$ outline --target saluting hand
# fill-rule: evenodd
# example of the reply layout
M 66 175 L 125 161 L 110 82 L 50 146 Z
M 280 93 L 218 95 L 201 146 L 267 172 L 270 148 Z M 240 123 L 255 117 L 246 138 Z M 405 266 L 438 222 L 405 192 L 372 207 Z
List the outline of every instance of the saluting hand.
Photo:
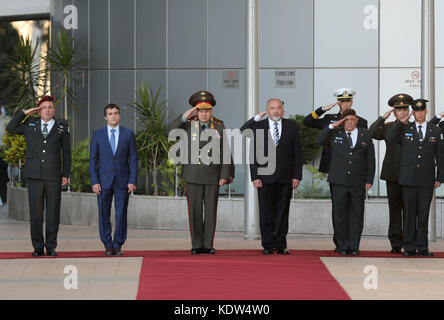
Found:
M 390 111 L 386 112 L 383 116 L 383 118 L 387 120 L 393 111 L 394 110 L 393 107 Z
M 219 186 L 223 186 L 223 185 L 227 184 L 227 180 L 225 179 L 220 179 L 219 184 Z
M 68 178 L 66 177 L 62 177 L 62 186 L 69 184 L 68 183 Z
M 337 105 L 338 105 L 338 101 L 336 101 L 336 102 L 324 107 L 323 108 L 323 109 L 325 112 L 330 110 Z
M 342 125 L 343 123 L 349 116 L 346 116 L 346 117 L 339 120 L 333 123 L 332 124 L 333 127 L 337 127 Z
M 35 113 L 37 113 L 43 108 L 41 107 L 35 107 L 37 108 L 33 108 L 26 110 L 24 110 L 24 114 L 27 115 Z
M 197 109 L 197 107 L 194 107 L 188 110 L 183 114 L 184 118 L 189 119 L 194 116 Z

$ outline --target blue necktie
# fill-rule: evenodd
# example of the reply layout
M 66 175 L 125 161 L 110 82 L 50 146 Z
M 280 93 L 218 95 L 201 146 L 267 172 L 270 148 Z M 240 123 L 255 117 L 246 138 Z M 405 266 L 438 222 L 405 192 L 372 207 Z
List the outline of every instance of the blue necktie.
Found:
M 279 133 L 278 124 L 276 121 L 274 124 L 274 130 L 275 142 L 275 146 L 277 147 L 279 142 L 280 136 L 279 138 Z
M 115 155 L 116 147 L 115 134 L 113 133 L 117 130 L 114 129 L 111 129 L 111 134 L 110 143 L 113 154 L 114 155 Z

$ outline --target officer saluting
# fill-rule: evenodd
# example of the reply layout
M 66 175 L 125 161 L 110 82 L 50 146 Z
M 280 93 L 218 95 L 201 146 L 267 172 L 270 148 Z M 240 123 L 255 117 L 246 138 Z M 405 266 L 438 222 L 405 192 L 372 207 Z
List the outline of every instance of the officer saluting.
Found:
M 307 127 L 316 128 L 321 130 L 340 120 L 344 111 L 351 109 L 353 102 L 353 98 L 356 93 L 356 91 L 350 88 L 342 88 L 335 91 L 333 95 L 337 98 L 336 102 L 324 107 L 320 107 L 304 118 L 303 122 Z M 331 159 L 331 147 L 329 143 L 327 143 L 323 146 L 319 168 L 320 172 L 328 173 Z M 357 127 L 367 129 L 367 120 L 364 119 L 358 116 Z M 339 105 L 340 111 L 336 114 L 325 114 L 323 118 L 320 118 L 323 114 L 336 106 Z M 333 236 L 333 240 L 336 247 L 334 251 L 338 251 L 337 247 L 338 247 L 335 234 Z M 330 185 L 330 192 L 331 190 L 331 183 Z
M 335 122 L 340 120 L 344 111 L 351 109 L 353 102 L 353 98 L 356 93 L 356 91 L 350 88 L 342 88 L 335 91 L 333 95 L 337 98 L 336 102 L 324 107 L 320 107 L 304 118 L 303 123 L 308 127 L 320 129 L 322 130 Z M 328 144 L 323 147 L 321 159 L 319 167 L 320 172 L 328 173 L 329 169 L 331 156 L 330 145 Z M 367 129 L 367 120 L 358 116 L 358 120 L 357 127 Z M 325 114 L 323 118 L 320 118 L 323 114 L 336 106 L 339 105 L 340 111 L 336 114 Z
M 186 130 L 188 139 L 188 163 L 182 165 L 182 177 L 186 185 L 190 227 L 192 246 L 191 254 L 198 254 L 202 253 L 215 254 L 216 250 L 213 247 L 214 236 L 216 225 L 219 187 L 225 184 L 232 182 L 234 177 L 234 166 L 232 162 L 227 164 L 223 162 L 223 147 L 226 137 L 223 131 L 225 129 L 223 121 L 212 116 L 212 110 L 216 103 L 213 95 L 207 91 L 199 91 L 190 96 L 189 103 L 192 107 L 181 116 L 176 119 L 168 126 L 167 131 L 179 128 Z M 209 150 L 204 155 L 201 151 L 207 143 L 212 143 L 200 139 L 201 133 L 205 130 L 213 130 L 214 136 L 218 139 L 220 149 L 219 151 L 220 159 L 216 159 L 218 163 L 211 162 L 212 154 L 215 150 Z M 197 163 L 193 163 L 192 156 L 193 151 L 191 147 L 197 143 L 199 146 L 199 159 Z
M 331 124 L 320 133 L 317 140 L 320 145 L 331 144 L 331 162 L 328 177 L 328 181 L 331 185 L 332 210 L 334 233 L 336 237 L 338 250 L 341 255 L 351 254 L 359 256 L 359 246 L 361 234 L 363 229 L 364 213 L 364 206 L 366 191 L 372 187 L 375 171 L 375 158 L 374 147 L 370 132 L 366 129 L 356 127 L 358 120 L 355 110 L 351 109 L 344 112 L 340 121 Z
M 60 216 L 61 192 L 61 187 L 68 183 L 71 161 L 71 152 L 69 131 L 67 121 L 53 118 L 55 111 L 53 105 L 54 98 L 50 96 L 45 96 L 38 103 L 36 108 L 20 111 L 10 121 L 6 128 L 9 133 L 24 135 L 26 140 L 26 161 L 24 169 L 24 173 L 27 178 L 30 214 L 30 223 L 32 244 L 34 248 L 33 256 L 43 256 L 45 247 L 48 256 L 57 256 L 56 247 Z M 43 212 L 46 204 L 46 242 L 43 234 Z M 41 117 L 26 117 L 37 112 Z
M 387 142 L 387 132 L 401 119 L 405 118 L 409 113 L 409 107 L 412 103 L 413 99 L 410 95 L 403 93 L 399 93 L 389 99 L 388 104 L 392 109 L 381 116 L 369 127 L 372 134 L 373 139 L 386 141 L 386 152 L 383 163 L 380 179 L 386 181 L 389 209 L 389 226 L 388 235 L 392 248 L 391 253 L 401 253 L 402 243 L 403 238 L 402 233 L 402 223 L 403 203 L 401 186 L 398 184 L 401 155 L 401 148 L 400 144 Z M 389 122 L 385 122 L 392 113 L 396 116 L 396 121 Z
M 403 240 L 404 256 L 410 256 L 415 255 L 417 250 L 419 255 L 426 256 L 434 256 L 428 249 L 428 223 L 430 204 L 432 199 L 434 187 L 439 187 L 444 180 L 441 155 L 441 150 L 443 141 L 440 129 L 431 123 L 426 123 L 426 104 L 429 100 L 417 99 L 412 102 L 412 113 L 401 119 L 387 132 L 387 143 L 395 142 L 401 144 L 402 149 L 401 154 L 399 178 L 399 183 L 402 187 L 402 194 L 404 207 L 403 222 Z M 408 120 L 413 113 L 415 120 L 411 124 Z M 437 167 L 437 175 L 435 176 L 435 167 Z

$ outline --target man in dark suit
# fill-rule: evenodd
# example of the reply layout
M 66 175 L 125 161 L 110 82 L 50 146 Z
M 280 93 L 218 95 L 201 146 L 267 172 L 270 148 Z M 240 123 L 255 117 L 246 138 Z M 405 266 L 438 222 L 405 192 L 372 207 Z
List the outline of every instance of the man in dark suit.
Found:
M 127 237 L 127 211 L 129 196 L 136 188 L 138 167 L 136 141 L 133 131 L 129 129 L 119 125 L 120 119 L 120 108 L 115 104 L 109 104 L 104 108 L 104 113 L 107 126 L 94 132 L 90 145 L 90 162 L 89 166 L 91 181 L 93 192 L 97 194 L 99 213 L 99 227 L 100 237 L 105 247 L 105 256 L 118 255 L 123 255 L 121 248 L 125 242 Z M 113 239 L 111 235 L 112 229 L 110 221 L 111 208 L 113 197 L 115 202 L 115 219 L 116 225 Z
M 328 181 L 331 185 L 331 189 L 333 224 L 338 250 L 341 255 L 345 255 L 349 253 L 353 255 L 359 255 L 359 247 L 361 234 L 363 229 L 364 213 L 364 206 L 366 191 L 372 187 L 375 171 L 375 153 L 371 134 L 367 129 L 357 128 L 358 119 L 355 110 L 351 109 L 343 112 L 341 120 L 334 123 L 323 129 L 318 138 L 318 143 L 322 145 L 331 144 L 331 160 L 328 177 Z
M 409 106 L 413 103 L 413 99 L 410 95 L 403 93 L 395 95 L 389 99 L 388 104 L 392 109 L 381 116 L 369 127 L 372 134 L 373 139 L 380 140 L 385 140 L 386 144 L 386 151 L 383 163 L 380 179 L 386 181 L 389 209 L 389 223 L 388 236 L 392 248 L 391 253 L 401 253 L 402 243 L 402 224 L 403 202 L 401 185 L 398 184 L 401 155 L 401 145 L 397 143 L 387 143 L 387 134 L 395 124 L 401 119 L 405 118 L 409 113 Z M 395 116 L 397 121 L 391 122 L 385 122 L 389 117 L 392 112 Z
M 167 129 L 168 134 L 175 129 L 185 130 L 188 141 L 188 146 L 186 163 L 182 163 L 182 177 L 186 185 L 186 189 L 191 239 L 192 245 L 191 254 L 215 254 L 216 250 L 213 245 L 217 219 L 217 209 L 220 186 L 231 183 L 234 178 L 234 165 L 231 160 L 231 153 L 225 156 L 228 162 L 224 162 L 224 144 L 227 138 L 224 132 L 225 127 L 223 121 L 213 116 L 212 111 L 216 103 L 214 96 L 208 91 L 203 90 L 195 93 L 189 98 L 189 104 L 193 107 L 170 123 Z M 200 139 L 204 134 L 211 137 L 209 142 L 205 139 Z M 196 146 L 195 154 L 199 159 L 193 159 L 193 146 Z M 206 149 L 208 145 L 215 143 L 214 148 Z
M 433 189 L 439 187 L 444 180 L 444 173 L 442 157 L 443 139 L 440 129 L 426 120 L 427 111 L 426 107 L 427 99 L 417 99 L 412 102 L 412 112 L 397 122 L 387 134 L 387 143 L 399 143 L 401 147 L 401 155 L 399 177 L 399 183 L 402 187 L 402 192 L 404 209 L 403 213 L 403 240 L 404 256 L 411 256 L 417 254 L 424 256 L 434 256 L 428 249 L 428 222 L 430 205 L 433 195 Z M 412 113 L 415 119 L 412 123 L 408 121 Z M 434 173 L 437 168 L 437 174 Z
M 54 98 L 50 96 L 44 96 L 38 103 L 36 108 L 21 111 L 17 112 L 6 128 L 9 133 L 24 135 L 26 140 L 26 161 L 24 169 L 24 173 L 27 178 L 30 215 L 31 238 L 34 249 L 32 256 L 43 256 L 45 247 L 48 256 L 56 256 L 57 236 L 60 218 L 61 191 L 62 185 L 67 185 L 71 163 L 71 151 L 68 124 L 66 120 L 54 119 L 54 108 L 53 104 Z M 43 213 L 46 203 L 46 237 L 43 236 Z M 40 117 L 26 116 L 38 113 Z
M 337 99 L 337 101 L 327 106 L 320 107 L 305 117 L 303 121 L 304 125 L 312 128 L 323 129 L 340 120 L 344 111 L 351 109 L 353 102 L 353 98 L 356 93 L 356 91 L 350 88 L 342 88 L 335 91 L 333 94 Z M 324 173 L 328 173 L 331 159 L 331 146 L 327 143 L 322 149 L 319 171 Z M 367 120 L 358 116 L 358 120 L 357 127 L 367 129 Z M 337 104 L 340 108 L 340 111 L 336 114 L 325 114 L 323 118 L 320 118 L 324 113 L 334 108 Z M 333 241 L 336 247 L 333 251 L 338 252 L 335 234 L 333 234 Z M 330 193 L 331 191 L 331 184 L 330 186 Z
M 290 202 L 292 195 L 292 190 L 298 187 L 302 178 L 302 152 L 297 123 L 283 118 L 284 112 L 283 103 L 280 99 L 272 98 L 267 101 L 267 110 L 247 121 L 240 130 L 244 133 L 248 129 L 252 130 L 254 140 L 251 144 L 254 161 L 250 165 L 251 180 L 258 191 L 260 225 L 263 254 L 272 254 L 275 248 L 278 254 L 288 254 L 286 237 L 288 233 L 288 225 Z M 270 165 L 276 169 L 269 174 L 261 172 L 265 167 Z M 274 154 L 275 158 L 270 159 L 265 165 L 260 159 L 262 156 L 269 157 Z M 268 118 L 263 119 L 266 113 Z

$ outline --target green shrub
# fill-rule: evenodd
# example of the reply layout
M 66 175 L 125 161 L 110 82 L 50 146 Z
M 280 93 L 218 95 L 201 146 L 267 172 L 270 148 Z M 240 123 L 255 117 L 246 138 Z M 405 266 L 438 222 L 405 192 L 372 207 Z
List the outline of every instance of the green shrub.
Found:
M 79 143 L 74 147 L 72 151 L 71 174 L 71 178 L 70 180 L 72 191 L 77 192 L 91 192 L 90 178 L 89 167 L 89 145 L 90 139 L 88 138 Z
M 299 128 L 299 134 L 301 142 L 302 147 L 303 159 L 303 164 L 308 164 L 312 162 L 320 151 L 321 147 L 316 141 L 317 137 L 321 131 L 319 129 L 313 128 L 308 127 L 303 124 L 303 120 L 306 116 L 298 115 L 290 115 L 289 119 L 296 122 Z

